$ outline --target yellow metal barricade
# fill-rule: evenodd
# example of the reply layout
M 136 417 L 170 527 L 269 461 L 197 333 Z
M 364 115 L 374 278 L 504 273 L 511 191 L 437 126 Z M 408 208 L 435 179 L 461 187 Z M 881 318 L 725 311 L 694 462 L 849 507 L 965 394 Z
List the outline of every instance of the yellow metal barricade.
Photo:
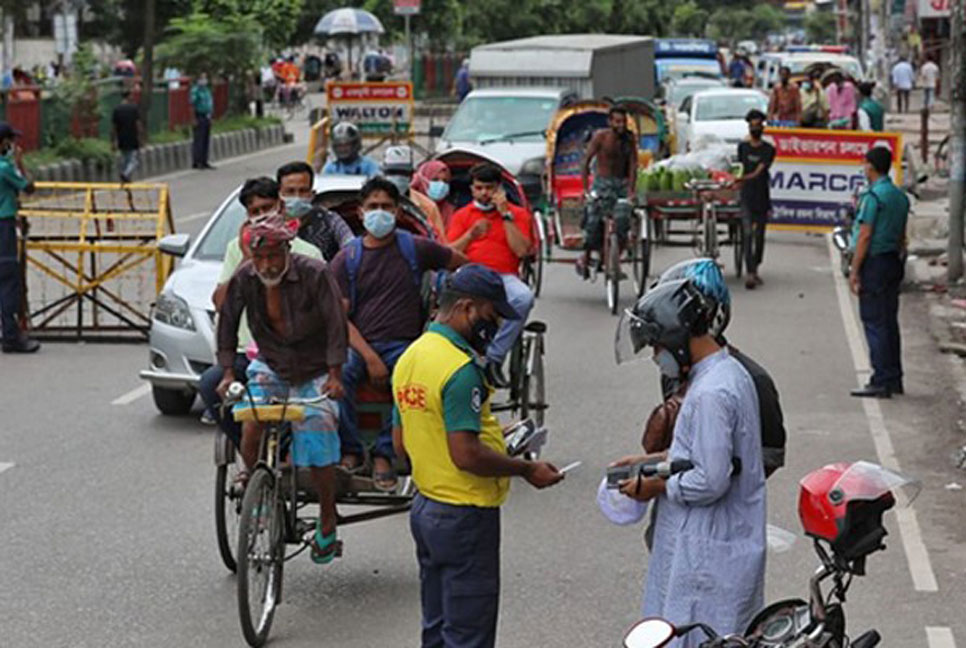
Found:
M 306 162 L 318 173 L 320 173 L 326 162 L 328 147 L 328 139 L 330 124 L 329 116 L 324 116 L 312 126 L 310 132 L 308 151 Z
M 37 182 L 35 194 L 23 197 L 19 215 L 26 218 L 28 228 L 21 251 L 26 287 L 26 311 L 30 329 L 40 337 L 80 339 L 146 339 L 150 325 L 150 309 L 172 269 L 172 260 L 160 252 L 157 241 L 174 231 L 167 184 L 134 184 Z

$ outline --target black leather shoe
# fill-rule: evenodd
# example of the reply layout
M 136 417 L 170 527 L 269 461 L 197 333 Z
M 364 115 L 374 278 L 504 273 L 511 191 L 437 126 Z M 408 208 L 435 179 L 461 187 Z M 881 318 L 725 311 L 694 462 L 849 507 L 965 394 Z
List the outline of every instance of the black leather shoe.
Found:
M 850 395 L 854 397 L 875 398 L 891 398 L 892 392 L 887 387 L 868 384 L 861 388 L 851 390 Z
M 904 386 L 900 383 L 898 384 L 893 384 L 888 386 L 887 388 L 891 394 L 896 395 L 904 395 Z
M 33 339 L 28 337 L 23 337 L 11 343 L 4 342 L 2 345 L 2 353 L 21 353 L 23 354 L 34 353 L 38 351 L 40 347 L 40 343 Z
M 485 369 L 486 378 L 492 387 L 500 389 L 506 388 L 509 386 L 509 382 L 503 374 L 501 366 L 495 362 L 487 361 Z

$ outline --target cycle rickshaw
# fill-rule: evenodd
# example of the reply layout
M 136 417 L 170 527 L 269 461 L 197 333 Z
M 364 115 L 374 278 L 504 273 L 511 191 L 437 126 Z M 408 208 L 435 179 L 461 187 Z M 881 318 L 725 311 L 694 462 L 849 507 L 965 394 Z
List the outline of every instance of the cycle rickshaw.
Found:
M 547 132 L 547 158 L 546 191 L 548 198 L 548 242 L 567 252 L 583 251 L 584 245 L 583 225 L 587 209 L 592 207 L 585 198 L 581 175 L 582 165 L 586 148 L 594 132 L 608 127 L 608 113 L 613 103 L 601 101 L 583 101 L 559 110 Z M 614 219 L 609 216 L 604 219 L 603 243 L 598 261 L 593 268 L 594 274 L 603 273 L 607 306 L 612 314 L 618 313 L 620 284 L 624 275 L 621 266 L 631 265 L 635 296 L 640 296 L 645 290 L 650 254 L 648 224 L 643 212 L 634 203 L 634 197 L 625 198 L 631 213 L 631 223 L 626 246 L 621 247 Z M 574 258 L 554 259 L 549 244 L 545 251 L 548 261 L 575 262 Z M 633 118 L 628 123 L 631 131 L 637 138 L 637 122 Z
M 522 419 L 531 418 L 542 427 L 547 407 L 544 365 L 546 323 L 531 320 L 525 327 L 524 332 L 511 351 L 509 361 L 509 388 L 506 400 L 493 403 L 492 410 L 496 412 L 508 412 Z M 455 148 L 434 157 L 449 167 L 452 179 L 447 199 L 457 210 L 472 202 L 470 170 L 476 164 L 484 162 L 494 165 L 501 170 L 503 188 L 510 203 L 533 212 L 522 186 L 514 175 L 498 162 L 478 152 Z M 532 237 L 535 252 L 521 261 L 520 276 L 538 297 L 543 276 L 543 255 L 539 252 L 544 248 L 546 237 L 543 220 L 534 212 Z

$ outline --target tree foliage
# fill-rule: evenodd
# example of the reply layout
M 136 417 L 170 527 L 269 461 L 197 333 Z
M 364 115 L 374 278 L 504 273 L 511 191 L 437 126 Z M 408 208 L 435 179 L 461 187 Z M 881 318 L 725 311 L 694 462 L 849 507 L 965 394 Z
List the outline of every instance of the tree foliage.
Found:
M 836 18 L 831 12 L 813 11 L 806 15 L 804 25 L 807 37 L 809 42 L 818 43 L 831 43 L 835 41 L 836 35 Z
M 763 40 L 767 34 L 780 30 L 786 18 L 783 13 L 768 3 L 761 3 L 748 8 L 718 8 L 710 16 L 708 26 L 708 36 L 720 42 L 727 42 L 733 45 L 739 41 L 749 39 L 759 41 Z
M 707 23 L 709 15 L 707 11 L 700 8 L 696 2 L 689 0 L 689 1 L 679 5 L 675 9 L 671 21 L 671 31 L 675 36 L 692 37 L 699 37 L 704 35 L 707 27 Z
M 175 66 L 188 75 L 195 75 L 201 72 L 227 76 L 252 70 L 260 64 L 263 52 L 261 45 L 262 33 L 260 25 L 250 16 L 233 16 L 217 19 L 199 10 L 183 18 L 176 18 L 171 21 L 165 38 L 156 49 L 156 60 L 163 66 Z

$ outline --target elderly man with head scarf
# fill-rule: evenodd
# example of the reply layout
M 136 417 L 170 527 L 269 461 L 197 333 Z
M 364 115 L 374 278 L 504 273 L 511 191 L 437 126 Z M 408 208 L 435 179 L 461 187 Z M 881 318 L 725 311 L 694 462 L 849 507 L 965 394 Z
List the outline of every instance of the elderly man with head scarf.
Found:
M 343 396 L 341 369 L 347 355 L 347 327 L 339 290 L 325 262 L 291 253 L 290 244 L 297 234 L 298 220 L 288 220 L 277 210 L 252 220 L 246 233 L 247 246 L 251 251 L 251 259 L 240 265 L 229 282 L 225 299 L 219 310 L 218 337 L 218 360 L 225 373 L 217 392 L 223 397 L 235 378 L 234 366 L 239 324 L 243 310 L 247 314 L 252 336 L 258 347 L 258 355 L 248 367 L 248 390 L 254 403 L 291 398 L 314 400 L 326 393 L 329 398 L 307 407 L 305 420 L 293 423 L 292 461 L 295 466 L 310 468 L 311 479 L 320 501 L 320 518 L 311 544 L 313 560 L 320 564 L 331 563 L 337 552 L 335 489 L 335 466 L 340 460 L 337 400 Z M 241 454 L 246 467 L 256 465 L 263 429 L 256 423 L 245 423 L 242 433 Z M 236 407 L 251 407 L 252 403 L 246 400 Z

